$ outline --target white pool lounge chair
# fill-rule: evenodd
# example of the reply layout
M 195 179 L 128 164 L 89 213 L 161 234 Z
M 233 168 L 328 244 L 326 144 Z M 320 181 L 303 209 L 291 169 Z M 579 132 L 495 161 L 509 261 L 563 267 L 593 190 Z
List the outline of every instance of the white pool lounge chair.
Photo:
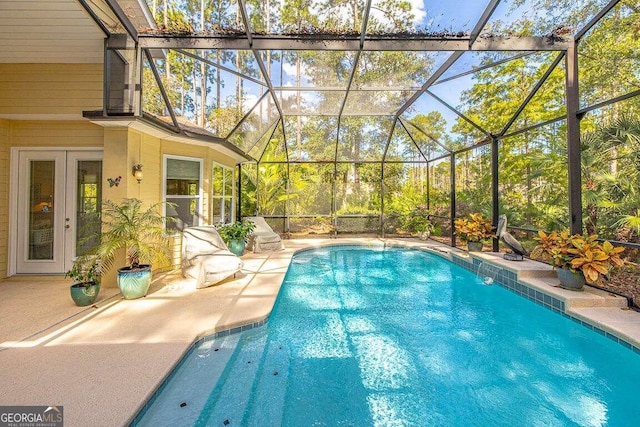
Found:
M 184 277 L 196 279 L 196 287 L 201 288 L 213 285 L 238 272 L 242 268 L 243 264 L 239 257 L 230 252 L 214 226 L 205 226 L 188 227 L 183 230 L 182 247 L 182 272 Z
M 247 244 L 247 249 L 257 253 L 275 251 L 285 249 L 280 235 L 274 231 L 267 223 L 263 217 L 245 217 L 244 219 L 251 221 L 256 225 L 254 232 L 249 236 Z

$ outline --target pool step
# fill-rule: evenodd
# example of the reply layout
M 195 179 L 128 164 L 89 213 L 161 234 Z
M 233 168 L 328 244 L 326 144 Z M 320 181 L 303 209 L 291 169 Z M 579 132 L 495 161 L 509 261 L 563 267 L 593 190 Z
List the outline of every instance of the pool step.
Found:
M 266 332 L 257 334 L 243 334 L 236 348 L 235 353 L 211 394 L 200 416 L 196 425 L 200 426 L 211 425 L 241 425 L 248 405 L 255 380 L 261 364 L 267 337 Z
M 194 425 L 206 404 L 209 395 L 223 373 L 237 346 L 239 335 L 231 335 L 226 337 L 214 338 L 207 338 L 198 344 L 186 358 L 177 367 L 160 393 L 156 395 L 151 407 L 137 422 L 133 423 L 136 427 L 153 427 L 161 425 Z
M 586 285 L 582 291 L 575 291 L 563 289 L 559 285 L 560 283 L 557 277 L 531 277 L 527 278 L 522 278 L 518 281 L 528 286 L 564 302 L 566 311 L 575 308 L 599 307 L 624 308 L 628 306 L 626 298 Z
M 568 314 L 592 326 L 595 331 L 616 337 L 639 348 L 640 348 L 640 317 L 637 312 L 629 309 L 626 310 L 617 308 L 605 307 L 579 307 L 568 310 Z
M 466 262 L 484 265 L 485 263 L 512 273 L 517 277 L 517 281 L 535 290 L 564 302 L 566 310 L 581 307 L 604 307 L 623 308 L 628 306 L 626 298 L 589 286 L 585 286 L 583 291 L 573 291 L 560 288 L 560 283 L 555 270 L 549 265 L 532 260 L 516 261 L 505 260 L 502 253 L 488 252 L 461 254 L 456 253 L 452 255 Z
M 532 277 L 541 278 L 552 278 L 557 277 L 553 267 L 543 263 L 527 259 L 519 261 L 504 260 L 504 253 L 488 252 L 483 252 L 479 253 L 470 253 L 470 259 L 473 260 L 474 258 L 481 262 L 486 262 L 512 272 L 516 274 L 518 278 L 528 278 Z M 461 258 L 465 254 L 461 255 L 456 253 L 451 255 Z
M 254 386 L 255 390 L 247 407 L 242 425 L 266 427 L 272 426 L 277 427 L 283 425 L 284 405 L 287 389 L 286 385 L 289 380 L 290 352 L 285 343 L 271 342 L 265 353 L 265 358 L 261 366 Z M 268 401 L 269 405 L 255 405 L 256 399 L 263 402 Z M 268 396 L 267 400 L 263 396 Z

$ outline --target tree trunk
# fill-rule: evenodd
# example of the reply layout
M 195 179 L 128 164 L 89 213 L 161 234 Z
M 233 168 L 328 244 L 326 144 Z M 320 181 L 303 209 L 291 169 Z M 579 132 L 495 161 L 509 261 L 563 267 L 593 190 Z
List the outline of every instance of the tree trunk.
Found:
M 205 127 L 206 119 L 206 107 L 207 85 L 207 72 L 206 67 L 204 61 L 201 61 L 200 66 L 200 86 L 201 98 L 200 113 L 199 112 L 200 119 L 199 123 L 201 127 Z M 200 30 L 204 32 L 205 24 L 205 0 L 200 0 Z M 204 51 L 202 55 L 205 55 Z
M 588 216 L 588 220 L 585 225 L 585 228 L 588 235 L 597 234 L 598 209 L 597 205 L 591 203 L 586 206 Z
M 168 28 L 168 0 L 163 0 L 163 5 L 164 17 L 163 22 L 165 30 Z
M 354 26 L 353 30 L 357 32 L 360 32 L 361 28 L 360 27 L 361 23 L 359 21 L 359 14 L 358 1 L 354 0 L 351 0 L 351 4 L 353 16 Z
M 184 80 L 184 76 L 181 72 L 181 85 L 180 89 L 181 93 L 180 104 L 180 109 L 181 115 L 184 115 L 185 92 L 184 85 L 185 87 Z
M 296 107 L 298 112 L 296 126 L 296 153 L 297 160 L 301 160 L 302 156 L 302 149 L 301 145 L 302 135 L 302 126 L 300 113 L 301 105 L 300 86 L 301 88 L 301 69 L 300 56 L 298 52 L 296 55 L 296 86 L 298 90 L 296 92 Z
M 216 67 L 216 109 L 217 113 L 216 128 L 216 134 L 221 137 L 227 135 L 220 135 L 222 131 L 221 124 L 221 99 L 220 101 L 221 93 L 221 71 L 219 67 Z M 220 50 L 216 50 L 216 62 L 219 66 L 221 62 L 221 57 Z
M 193 99 L 194 105 L 194 115 L 197 122 L 198 113 L 197 115 L 198 107 L 197 86 L 195 83 L 197 80 L 195 61 L 194 60 L 194 65 L 192 68 L 192 82 L 195 84 L 192 84 Z
M 206 113 L 206 102 L 207 88 L 206 81 L 207 75 L 206 68 L 204 62 L 201 62 L 200 71 L 200 87 L 201 97 L 200 112 L 199 117 L 200 115 L 200 120 L 199 124 L 203 127 L 205 127 Z
M 242 103 L 241 94 L 240 77 L 236 74 L 235 100 L 236 98 L 236 112 L 238 117 L 240 118 L 243 116 L 242 111 Z M 236 11 L 236 25 L 238 28 L 241 21 L 240 6 L 238 3 Z M 235 63 L 236 71 L 240 71 L 240 56 L 238 51 L 236 51 L 235 56 Z

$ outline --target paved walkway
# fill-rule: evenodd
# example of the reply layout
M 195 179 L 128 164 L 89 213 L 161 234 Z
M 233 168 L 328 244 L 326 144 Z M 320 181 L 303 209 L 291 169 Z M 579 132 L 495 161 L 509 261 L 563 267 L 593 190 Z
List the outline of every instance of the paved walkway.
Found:
M 270 314 L 292 256 L 297 250 L 320 245 L 353 243 L 376 245 L 383 243 L 430 247 L 444 256 L 453 249 L 432 241 L 364 239 L 303 239 L 286 241 L 287 248 L 283 251 L 265 254 L 248 254 L 243 257 L 244 269 L 237 277 L 212 287 L 196 290 L 193 281 L 185 279 L 175 272 L 156 277 L 148 296 L 137 300 L 123 300 L 116 289 L 103 289 L 94 307 L 82 308 L 74 306 L 68 291 L 69 281 L 59 277 L 15 277 L 0 283 L 0 405 L 43 405 L 64 407 L 65 427 L 118 426 L 127 424 L 196 339 L 206 334 L 261 320 Z M 640 313 L 625 311 L 621 321 L 619 308 L 581 308 L 581 315 L 588 316 L 590 310 L 603 319 L 624 324 L 625 328 L 640 331 Z

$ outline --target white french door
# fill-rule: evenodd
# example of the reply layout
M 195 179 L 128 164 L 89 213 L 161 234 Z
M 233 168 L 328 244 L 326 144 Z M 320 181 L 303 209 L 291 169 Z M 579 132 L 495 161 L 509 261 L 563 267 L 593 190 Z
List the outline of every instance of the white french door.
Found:
M 102 151 L 47 151 L 25 150 L 18 153 L 18 176 L 16 230 L 16 274 L 62 274 L 70 268 L 74 257 L 83 253 L 91 243 L 87 237 L 99 232 L 98 223 L 94 221 L 99 211 L 101 195 Z

